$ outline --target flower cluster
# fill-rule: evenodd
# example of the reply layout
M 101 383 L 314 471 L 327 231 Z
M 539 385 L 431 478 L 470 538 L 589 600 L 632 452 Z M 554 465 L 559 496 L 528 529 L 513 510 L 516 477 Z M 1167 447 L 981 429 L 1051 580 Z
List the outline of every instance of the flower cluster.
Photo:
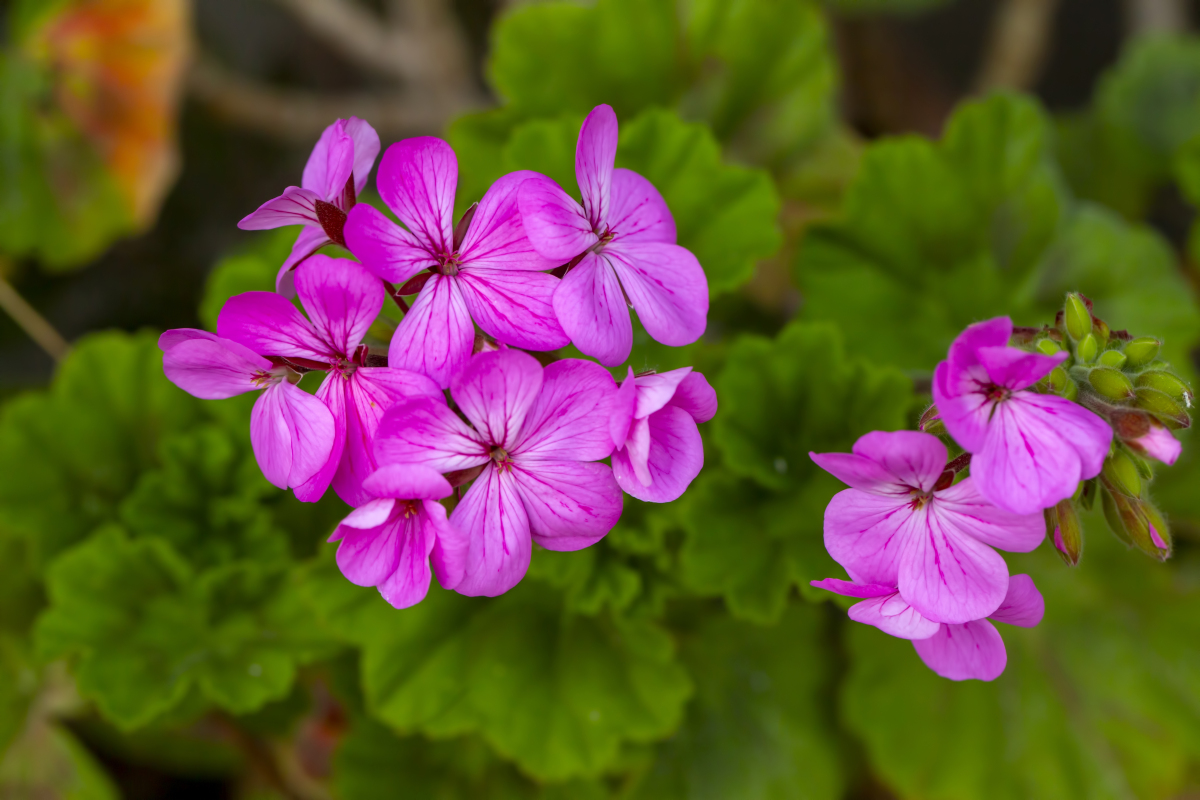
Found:
M 1144 496 L 1144 486 L 1152 474 L 1146 456 L 1171 465 L 1181 449 L 1168 430 L 1189 425 L 1190 388 L 1158 358 L 1161 342 L 1149 337 L 1135 339 L 1092 316 L 1090 302 L 1080 295 L 1070 295 L 1054 326 L 1016 329 L 1007 317 L 970 325 L 954 342 L 932 378 L 933 406 L 921 417 L 921 431 L 872 432 L 857 440 L 851 453 L 810 454 L 817 464 L 850 487 L 833 498 L 824 514 L 825 547 L 852 579 L 814 581 L 814 586 L 863 600 L 849 609 L 850 618 L 912 641 L 921 659 L 938 674 L 951 679 L 995 679 L 1007 663 L 1003 641 L 988 619 L 1031 628 L 1041 620 L 1044 602 L 1030 577 L 1011 574 L 997 550 L 1029 552 L 1047 535 L 1067 563 L 1077 565 L 1083 549 L 1077 504 L 1089 509 L 1099 493 L 1109 525 L 1123 540 L 1163 559 L 1170 553 L 1169 532 L 1161 515 Z M 945 440 L 961 453 L 950 461 Z
M 375 190 L 398 221 L 359 201 L 381 145 L 374 129 L 360 119 L 338 120 L 323 133 L 303 172 L 302 187 L 290 187 L 241 221 L 242 229 L 304 226 L 271 292 L 248 292 L 229 299 L 219 316 L 216 334 L 183 328 L 163 333 L 164 371 L 177 386 L 208 400 L 260 390 L 251 418 L 251 446 L 266 479 L 304 501 L 318 501 L 330 487 L 354 508 L 333 533 L 340 569 L 355 584 L 375 587 L 396 608 L 423 600 L 434 573 L 442 586 L 469 595 L 498 595 L 518 584 L 529 566 L 533 542 L 553 551 L 585 548 L 605 536 L 622 514 L 622 490 L 646 502 L 678 499 L 702 468 L 703 450 L 697 425 L 716 414 L 717 396 L 701 374 L 690 369 L 635 375 L 630 367 L 619 384 L 606 368 L 624 364 L 632 349 L 631 306 L 651 338 L 674 347 L 696 341 L 705 331 L 708 307 L 707 279 L 695 256 L 676 244 L 675 224 L 662 196 L 644 176 L 614 167 L 619 129 L 611 107 L 598 106 L 580 131 L 575 164 L 583 206 L 547 177 L 524 170 L 503 176 L 454 223 L 457 158 L 447 142 L 425 136 L 389 146 L 380 161 Z M 384 352 L 373 352 L 371 330 L 390 296 L 404 313 Z M 540 361 L 523 350 L 555 351 L 571 343 L 604 365 L 578 359 Z M 324 375 L 314 395 L 297 386 L 308 372 Z M 357 259 L 332 257 L 317 251 L 337 245 Z

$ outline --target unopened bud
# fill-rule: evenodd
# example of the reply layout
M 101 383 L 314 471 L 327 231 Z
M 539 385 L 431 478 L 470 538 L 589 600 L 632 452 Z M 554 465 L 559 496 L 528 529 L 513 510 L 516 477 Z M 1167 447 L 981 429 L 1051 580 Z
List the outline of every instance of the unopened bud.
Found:
M 1053 355 L 1061 351 L 1062 349 L 1057 343 L 1050 339 L 1046 338 L 1038 341 L 1036 345 L 1036 350 L 1040 353 L 1046 355 Z
M 1183 402 L 1186 406 L 1190 407 L 1192 398 L 1192 392 L 1185 382 L 1171 373 L 1161 370 L 1150 370 L 1137 375 L 1136 383 L 1137 387 L 1149 387 L 1166 393 L 1175 399 Z
M 1126 495 L 1134 497 L 1140 496 L 1141 490 L 1141 480 L 1137 467 L 1131 459 L 1123 452 L 1117 452 L 1109 457 L 1104 465 L 1102 474 L 1107 481 Z
M 1049 387 L 1051 391 L 1057 394 L 1062 394 L 1067 387 L 1068 383 L 1073 383 L 1065 370 L 1060 366 L 1054 368 L 1049 375 Z
M 1169 428 L 1178 429 L 1190 427 L 1191 420 L 1187 412 L 1181 404 L 1165 392 L 1149 387 L 1140 387 L 1136 390 L 1136 398 L 1135 405 L 1139 408 L 1151 413 Z
M 1072 293 L 1067 296 L 1064 311 L 1064 321 L 1066 329 L 1072 340 L 1079 341 L 1087 334 L 1091 333 L 1093 326 L 1092 316 L 1082 298 L 1077 294 Z
M 1120 351 L 1111 349 L 1105 351 L 1099 356 L 1098 363 L 1104 366 L 1112 367 L 1116 369 L 1120 369 L 1124 367 L 1127 361 L 1127 357 Z
M 919 430 L 936 436 L 945 433 L 945 427 L 940 418 L 936 405 L 931 405 L 922 415 L 918 423 Z
M 1129 366 L 1135 368 L 1141 367 L 1153 361 L 1158 355 L 1161 345 L 1161 341 L 1153 337 L 1139 337 L 1127 343 L 1123 351 L 1127 358 Z
M 1068 380 L 1065 390 L 1061 393 L 1063 397 L 1073 402 L 1077 400 L 1078 396 L 1078 384 L 1072 380 Z
M 1083 547 L 1082 527 L 1072 499 L 1061 500 L 1055 507 L 1044 510 L 1047 529 L 1047 535 L 1062 560 L 1069 566 L 1076 566 L 1081 559 Z
M 1094 317 L 1092 331 L 1099 343 L 1101 349 L 1107 346 L 1110 336 L 1110 330 L 1108 325 L 1102 320 Z
M 1093 333 L 1087 332 L 1078 343 L 1076 347 L 1076 358 L 1081 363 L 1091 363 L 1096 357 L 1099 351 L 1099 345 Z
M 1134 388 L 1128 377 L 1122 371 L 1109 367 L 1098 367 L 1091 370 L 1088 376 L 1089 383 L 1096 392 L 1105 397 L 1114 400 L 1124 400 L 1134 397 Z
M 1106 482 L 1102 497 L 1106 520 L 1115 534 L 1125 542 L 1160 560 L 1164 560 L 1171 555 L 1170 532 L 1165 520 L 1156 507 L 1140 498 L 1125 496 L 1115 490 Z

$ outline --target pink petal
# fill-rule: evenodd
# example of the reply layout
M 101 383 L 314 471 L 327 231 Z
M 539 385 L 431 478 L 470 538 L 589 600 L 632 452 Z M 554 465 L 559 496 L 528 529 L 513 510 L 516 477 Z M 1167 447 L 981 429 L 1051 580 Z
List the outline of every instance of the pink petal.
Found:
M 374 454 L 379 464 L 416 464 L 425 465 L 440 473 L 468 469 L 490 461 L 489 447 L 480 440 L 479 434 L 467 426 L 444 402 L 424 398 L 396 405 L 385 412 L 376 435 Z
M 383 524 L 377 527 L 364 529 L 342 526 L 343 534 L 336 555 L 336 560 L 342 573 L 350 582 L 360 586 L 376 586 L 388 578 L 397 568 L 404 541 L 414 533 L 414 520 L 394 511 Z
M 553 262 L 564 263 L 595 246 L 600 240 L 582 207 L 551 179 L 541 175 L 536 175 L 522 182 L 518 194 L 518 205 L 524 228 L 531 244 L 541 256 Z
M 334 438 L 329 456 L 324 465 L 310 478 L 294 488 L 293 492 L 297 499 L 303 502 L 315 502 L 321 499 L 331 483 L 341 463 L 345 448 L 347 427 L 346 422 L 347 394 L 345 381 L 334 372 L 326 376 L 315 395 L 329 410 L 334 421 Z
M 551 460 L 592 461 L 607 457 L 613 451 L 609 424 L 617 388 L 610 374 L 596 363 L 575 359 L 563 359 L 552 363 L 543 370 L 539 389 L 522 418 L 518 435 L 509 441 L 508 452 L 522 463 Z M 464 410 L 470 418 L 475 419 L 471 412 Z
M 654 481 L 649 469 L 650 449 L 651 445 L 649 420 L 645 418 L 635 419 L 630 428 L 629 435 L 624 445 L 614 453 L 614 466 L 619 462 L 631 475 L 626 475 L 627 480 L 621 484 L 640 485 L 648 488 Z
M 438 265 L 438 258 L 413 234 L 397 225 L 376 209 L 366 204 L 357 204 L 350 211 L 343 231 L 347 247 L 364 266 L 381 279 L 401 285 L 422 271 Z
M 637 395 L 635 378 L 632 367 L 627 367 L 627 377 L 621 383 L 614 401 L 612 413 L 610 417 L 610 435 L 615 448 L 622 448 L 628 436 L 637 402 Z
M 446 589 L 454 589 L 463 579 L 470 547 L 470 540 L 464 532 L 449 521 L 445 507 L 432 500 L 423 501 L 424 521 L 433 532 L 435 543 L 430 555 L 433 569 L 440 585 Z
M 297 238 L 288 257 L 281 266 L 276 278 L 276 292 L 286 297 L 290 298 L 295 296 L 294 279 L 293 270 L 305 259 L 312 255 L 323 246 L 331 242 L 322 227 L 309 225 L 303 228 Z
M 455 378 L 451 387 L 451 395 L 462 412 L 475 427 L 484 441 L 510 450 L 517 441 L 523 424 L 530 409 L 543 385 L 543 367 L 531 356 L 514 349 L 480 353 L 471 358 L 468 364 Z
M 1041 511 L 1030 514 L 1015 514 L 1000 508 L 988 501 L 978 492 L 974 478 L 969 477 L 956 484 L 935 494 L 932 502 L 938 515 L 954 528 L 990 546 L 1013 552 L 1030 552 L 1039 546 L 1045 535 L 1045 521 Z
M 697 423 L 703 423 L 713 419 L 718 409 L 718 402 L 716 392 L 710 385 L 702 373 L 694 371 L 687 375 L 677 388 L 671 404 L 687 411 Z
M 318 254 L 311 257 L 296 270 L 295 279 L 296 290 L 316 332 L 327 342 L 332 351 L 346 358 L 351 356 L 380 312 L 386 296 L 381 282 L 358 263 L 345 259 L 337 259 Z
M 700 338 L 706 328 L 709 301 L 707 281 L 703 269 L 690 251 L 676 245 L 660 243 L 615 242 L 605 247 L 603 253 L 617 273 L 631 305 L 637 312 L 640 321 L 653 339 L 674 347 L 689 344 Z
M 618 124 L 616 115 L 611 106 L 601 104 L 592 110 L 582 125 L 577 144 L 575 163 L 577 180 L 582 195 L 585 212 L 594 229 L 599 229 L 608 219 L 614 165 L 618 142 Z
M 1000 607 L 989 616 L 992 620 L 1022 627 L 1034 627 L 1040 623 L 1044 615 L 1045 607 L 1044 600 L 1030 576 L 1023 574 L 1011 575 L 1007 593 Z
M 656 188 L 645 177 L 626 169 L 616 169 L 612 176 L 611 209 L 608 223 L 617 240 L 625 242 L 660 242 L 670 244 L 676 244 L 676 226 L 668 206 Z
M 993 549 L 953 527 L 953 521 L 945 519 L 936 505 L 927 505 L 913 513 L 913 524 L 906 533 L 899 560 L 898 585 L 901 595 L 925 617 L 939 622 L 961 623 L 984 618 L 996 610 L 1004 599 L 1009 579 L 1006 562 Z
M 518 171 L 503 176 L 490 187 L 478 205 L 459 250 L 461 269 L 548 270 L 556 267 L 562 262 L 549 260 L 540 255 L 526 235 L 518 202 L 520 186 L 532 178 L 542 178 L 536 172 Z
M 852 448 L 854 454 L 870 459 L 881 466 L 901 483 L 928 492 L 932 490 L 945 468 L 947 457 L 946 448 L 938 438 L 929 434 L 912 431 L 899 431 L 889 432 L 875 431 L 860 437 Z
M 986 371 L 980 366 L 962 367 L 944 360 L 936 366 L 932 382 L 932 395 L 940 418 L 955 441 L 968 452 L 978 453 L 983 449 L 995 405 L 988 392 Z
M 292 225 L 320 225 L 315 208 L 316 201 L 324 199 L 312 191 L 293 186 L 286 189 L 282 195 L 267 201 L 256 210 L 239 221 L 238 227 L 243 230 L 263 230 Z
M 622 510 L 622 495 L 609 467 L 603 464 L 564 461 L 514 465 L 511 472 L 524 505 L 533 538 L 538 544 L 550 550 L 569 551 L 581 549 L 595 543 L 611 530 L 619 518 Z
M 993 625 L 985 619 L 961 625 L 943 625 L 934 636 L 913 642 L 916 651 L 926 665 L 941 677 L 956 681 L 972 679 L 990 681 L 998 677 L 1004 670 L 1007 658 L 1002 638 Z
M 177 345 L 187 341 L 205 340 L 218 342 L 225 341 L 215 334 L 201 329 L 180 328 L 178 329 L 170 329 L 161 334 L 157 343 L 160 350 L 165 352 Z M 258 358 L 256 354 L 251 353 L 253 357 Z
M 389 519 L 396 504 L 394 498 L 381 496 L 368 501 L 354 510 L 342 520 L 338 527 L 327 541 L 332 542 L 340 540 L 350 531 L 346 529 L 363 530 L 368 530 L 380 527 Z
M 645 485 L 631 465 L 627 451 L 621 450 L 612 455 L 612 468 L 618 483 L 625 492 L 638 499 L 649 502 L 670 502 L 681 496 L 702 469 L 704 458 L 703 444 L 695 422 L 687 412 L 674 406 L 668 406 L 653 414 L 646 420 L 649 436 L 649 446 L 646 466 L 650 485 Z
M 826 508 L 824 518 L 824 543 L 831 557 L 845 568 L 856 582 L 889 585 L 898 585 L 899 561 L 914 514 L 910 499 L 876 495 L 849 488 L 834 496 Z
M 938 633 L 941 624 L 925 618 L 896 592 L 886 596 L 874 597 L 853 605 L 848 611 L 848 616 L 854 621 L 874 626 L 891 636 L 913 640 L 926 639 Z
M 500 342 L 515 347 L 539 351 L 556 350 L 569 344 L 569 339 L 559 323 L 551 300 L 560 281 L 549 273 L 472 268 L 460 272 L 457 279 L 470 315 L 480 328 Z
M 354 140 L 346 133 L 346 120 L 339 119 L 325 129 L 314 148 L 303 170 L 302 187 L 315 193 L 327 202 L 333 203 L 340 198 L 346 184 L 351 177 L 355 161 Z
M 1142 455 L 1159 461 L 1169 466 L 1174 464 L 1181 453 L 1182 445 L 1165 427 L 1156 422 L 1152 422 L 1150 431 L 1142 437 L 1129 442 L 1130 446 Z
M 887 596 L 897 593 L 895 585 L 873 584 L 863 584 L 832 578 L 809 582 L 811 586 L 827 590 L 843 596 L 862 598 L 869 598 Z
M 863 456 L 852 453 L 810 453 L 810 458 L 821 468 L 852 488 L 866 493 L 897 498 L 910 498 L 913 491 L 912 487 L 902 482 L 879 463 Z
M 383 156 L 376 179 L 376 188 L 385 203 L 424 247 L 435 254 L 452 252 L 454 221 L 452 216 L 458 175 L 457 159 L 450 145 L 440 139 L 432 137 L 414 137 L 391 145 Z
M 232 296 L 219 312 L 217 327 L 218 335 L 236 342 L 261 355 L 268 356 L 296 357 L 324 361 L 336 356 L 328 344 L 317 335 L 308 321 L 287 299 L 275 293 L 256 291 Z
M 390 464 L 380 468 L 365 479 L 364 487 L 371 496 L 382 498 L 435 500 L 448 497 L 453 491 L 448 481 L 435 470 L 427 466 L 410 464 Z
M 431 580 L 430 555 L 436 545 L 437 527 L 425 510 L 429 504 L 423 504 L 417 515 L 409 519 L 401 543 L 394 571 L 377 586 L 383 598 L 394 607 L 400 609 L 411 607 L 426 597 Z
M 623 363 L 629 355 L 632 345 L 632 324 L 620 284 L 614 271 L 605 259 L 590 252 L 562 279 L 553 296 L 553 305 L 558 319 L 563 329 L 580 351 L 599 360 L 601 364 L 611 367 Z
M 251 418 L 251 444 L 257 460 L 267 480 L 281 489 L 298 486 L 316 474 L 328 460 L 335 438 L 335 423 L 330 411 L 320 400 L 284 380 L 268 388 L 254 405 Z
M 951 363 L 963 367 L 970 367 L 980 363 L 976 352 L 982 347 L 1004 347 L 1008 345 L 1012 335 L 1013 326 L 1010 317 L 997 317 L 989 320 L 970 325 L 955 339 L 949 350 L 948 358 Z
M 1024 389 L 1034 384 L 1070 357 L 1065 351 L 1050 355 L 1028 352 L 1012 347 L 982 347 L 976 350 L 976 355 L 993 383 L 1013 391 Z
M 671 401 L 678 387 L 691 371 L 692 367 L 684 367 L 663 373 L 653 373 L 637 377 L 635 381 L 637 388 L 637 404 L 635 412 L 635 417 L 644 418 L 664 407 Z
M 354 154 L 353 171 L 356 195 L 360 195 L 365 187 L 371 170 L 380 149 L 380 139 L 374 128 L 368 123 L 361 119 L 352 116 L 346 121 L 345 132 L 353 140 Z
M 462 369 L 470 356 L 474 340 L 474 326 L 457 280 L 436 274 L 427 282 L 394 334 L 389 349 L 389 365 L 426 375 L 443 388 L 448 387 L 452 378 Z
M 273 367 L 271 363 L 235 342 L 215 338 L 211 339 L 197 338 L 179 342 L 164 353 L 163 366 L 166 377 L 186 392 L 202 399 L 223 399 L 265 387 L 270 379 L 269 374 Z
M 461 594 L 472 596 L 497 596 L 514 587 L 525 576 L 531 557 L 530 523 L 512 473 L 499 471 L 494 464 L 490 464 L 473 484 L 451 515 L 450 523 L 462 531 L 469 543 L 463 566 L 463 579 L 453 588 Z

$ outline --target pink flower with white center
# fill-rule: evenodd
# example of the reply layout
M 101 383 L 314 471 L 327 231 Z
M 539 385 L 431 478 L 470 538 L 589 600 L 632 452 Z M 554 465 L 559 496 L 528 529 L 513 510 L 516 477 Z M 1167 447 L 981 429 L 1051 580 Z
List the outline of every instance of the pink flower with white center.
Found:
M 609 466 L 597 462 L 612 452 L 610 425 L 617 388 L 609 373 L 595 363 L 571 359 L 557 361 L 544 368 L 525 352 L 505 350 L 475 354 L 452 382 L 450 393 L 466 422 L 443 403 L 425 399 L 397 405 L 385 414 L 374 449 L 381 464 L 422 464 L 443 473 L 479 474 L 449 519 L 468 540 L 461 552 L 462 581 L 450 587 L 465 595 L 498 595 L 518 584 L 528 568 L 533 541 L 550 550 L 577 550 L 595 543 L 613 527 L 622 512 L 622 495 Z
M 427 375 L 445 389 L 471 355 L 476 325 L 499 342 L 528 350 L 555 350 L 569 342 L 556 318 L 550 301 L 559 280 L 544 271 L 557 266 L 538 255 L 526 236 L 517 207 L 516 188 L 533 173 L 515 172 L 500 178 L 455 228 L 452 217 L 458 171 L 456 156 L 448 144 L 434 137 L 417 137 L 389 146 L 381 162 L 376 182 L 380 196 L 406 227 L 397 226 L 376 209 L 361 204 L 350 212 L 345 231 L 349 248 L 367 268 L 384 280 L 403 285 L 400 294 L 420 293 L 391 340 L 390 364 Z
M 311 502 L 320 498 L 331 483 L 340 498 L 355 507 L 373 498 L 362 487 L 363 480 L 377 468 L 372 449 L 374 435 L 384 411 L 397 401 L 424 396 L 444 403 L 439 387 L 423 375 L 384 366 L 368 366 L 367 348 L 360 342 L 382 307 L 385 297 L 381 282 L 356 262 L 315 254 L 295 269 L 295 287 L 309 318 L 305 318 L 288 299 L 270 292 L 249 292 L 232 297 L 224 306 L 218 318 L 218 335 L 238 343 L 261 356 L 299 371 L 323 371 L 327 373 L 315 396 L 333 413 L 335 439 L 326 461 L 310 479 L 293 488 L 298 499 Z
M 340 119 L 325 129 L 313 150 L 303 171 L 301 187 L 289 186 L 281 196 L 268 201 L 237 224 L 242 230 L 261 230 L 293 225 L 304 225 L 290 254 L 281 267 L 276 280 L 277 291 L 290 297 L 294 295 L 293 270 L 303 260 L 330 242 L 345 246 L 343 230 L 348 213 L 365 187 L 370 172 L 380 148 L 380 140 L 374 129 L 363 120 L 353 117 L 348 120 Z
M 952 485 L 954 473 L 946 469 L 946 448 L 934 435 L 910 431 L 874 432 L 860 437 L 850 453 L 809 454 L 820 467 L 851 487 L 832 498 L 824 517 L 824 542 L 829 553 L 859 583 L 898 586 L 901 596 L 928 620 L 962 624 L 989 616 L 1002 602 L 1009 583 L 1007 564 L 992 547 L 1018 552 L 1033 551 L 1046 534 L 1042 513 L 1017 515 L 994 506 L 979 494 L 971 477 Z
M 670 502 L 680 497 L 703 467 L 703 444 L 696 424 L 712 419 L 717 409 L 717 395 L 702 374 L 687 367 L 664 373 L 635 376 L 631 368 L 618 393 L 611 433 L 616 447 L 612 455 L 612 468 L 618 484 L 631 496 L 647 502 Z
M 1149 432 L 1135 439 L 1127 440 L 1126 444 L 1132 449 L 1143 456 L 1155 459 L 1169 466 L 1174 465 L 1182 450 L 1182 445 L 1170 432 L 1166 427 L 1151 419 Z
M 430 560 L 441 586 L 454 586 L 461 580 L 462 551 L 466 540 L 448 520 L 445 508 L 437 501 L 451 494 L 452 488 L 443 476 L 427 466 L 393 464 L 381 468 L 367 477 L 363 484 L 364 491 L 373 498 L 346 517 L 328 541 L 340 541 L 336 558 L 343 575 L 355 585 L 376 586 L 384 599 L 396 608 L 406 608 L 419 602 L 426 596 L 431 580 Z
M 328 460 L 336 439 L 335 420 L 325 404 L 291 383 L 300 376 L 285 365 L 274 363 L 238 343 L 201 330 L 177 329 L 163 333 L 158 342 L 164 353 L 164 372 L 168 379 L 187 392 L 202 399 L 224 399 L 255 390 L 264 390 L 253 407 L 250 430 L 252 449 L 263 473 L 269 482 L 281 489 L 298 488 L 314 477 Z
M 568 264 L 566 275 L 554 293 L 554 309 L 563 328 L 580 351 L 611 367 L 624 362 L 632 350 L 632 326 L 628 306 L 632 306 L 649 335 L 663 344 L 678 346 L 694 343 L 705 331 L 709 300 L 706 276 L 694 254 L 676 244 L 676 225 L 662 196 L 647 179 L 630 170 L 614 168 L 618 139 L 618 125 L 615 113 L 609 105 L 599 105 L 589 115 L 581 128 L 576 151 L 576 174 L 583 200 L 582 207 L 550 178 L 539 175 L 520 186 L 520 211 L 530 239 L 537 251 L 556 264 Z
M 1044 616 L 1044 600 L 1029 575 L 1019 574 L 1011 576 L 1002 604 L 987 617 L 960 624 L 947 624 L 931 621 L 906 602 L 894 585 L 862 584 L 833 579 L 810 582 L 814 586 L 846 596 L 865 598 L 847 611 L 851 619 L 876 627 L 890 635 L 911 640 L 922 661 L 938 675 L 956 681 L 971 679 L 990 681 L 1002 674 L 1006 666 L 1007 656 L 1003 640 L 992 622 L 1001 622 L 1022 627 L 1036 627 Z
M 1109 425 L 1096 414 L 1062 397 L 1027 390 L 1067 358 L 1066 352 L 1048 356 L 1007 346 L 1013 330 L 1010 318 L 1002 317 L 971 325 L 952 343 L 947 360 L 937 365 L 932 384 L 933 399 L 947 431 L 961 447 L 973 454 L 970 470 L 980 493 L 995 505 L 1021 515 L 1048 508 L 1073 495 L 1080 481 L 1099 475 L 1114 435 Z

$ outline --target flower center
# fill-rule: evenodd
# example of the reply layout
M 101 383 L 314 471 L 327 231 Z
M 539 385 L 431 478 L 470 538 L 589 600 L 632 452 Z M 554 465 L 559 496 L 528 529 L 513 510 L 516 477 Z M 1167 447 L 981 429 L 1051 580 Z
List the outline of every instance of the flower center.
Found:
M 453 276 L 457 275 L 460 267 L 460 255 L 455 251 L 454 253 L 444 254 L 440 255 L 437 269 L 439 273 L 445 276 Z
M 490 452 L 490 457 L 501 470 L 505 469 L 509 464 L 509 455 L 501 446 L 493 446 Z
M 417 515 L 419 511 L 418 500 L 401 500 L 397 502 L 400 516 L 405 519 L 409 519 Z

